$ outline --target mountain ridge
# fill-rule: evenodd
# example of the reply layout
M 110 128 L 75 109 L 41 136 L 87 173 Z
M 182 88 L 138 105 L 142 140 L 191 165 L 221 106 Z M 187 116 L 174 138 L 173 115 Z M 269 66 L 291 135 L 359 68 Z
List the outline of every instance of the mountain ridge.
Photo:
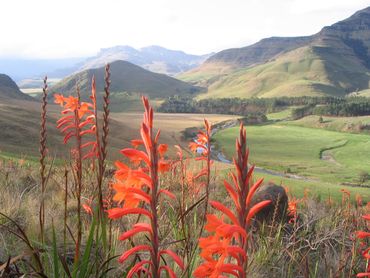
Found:
M 119 60 L 123 60 L 134 64 L 143 67 L 143 68 L 157 73 L 161 73 L 173 76 L 177 74 L 188 70 L 199 65 L 208 58 L 212 54 L 198 55 L 188 54 L 180 50 L 171 50 L 157 45 L 153 45 L 137 49 L 127 45 L 110 47 L 111 48 L 103 48 L 96 54 L 98 55 L 89 58 L 79 67 L 78 71 L 104 66 L 105 64 Z
M 350 17 L 332 25 L 323 27 L 321 31 L 311 36 L 299 37 L 272 37 L 264 39 L 252 45 L 241 48 L 224 50 L 213 55 L 200 66 L 180 76 L 182 80 L 208 87 L 208 94 L 199 97 L 228 97 L 232 96 L 245 97 L 269 97 L 311 95 L 332 95 L 343 96 L 354 91 L 363 90 L 370 88 L 370 6 L 357 12 Z M 309 72 L 306 64 L 314 62 L 320 70 L 313 75 Z M 306 51 L 297 51 L 302 48 Z M 258 86 L 263 89 L 256 90 Z

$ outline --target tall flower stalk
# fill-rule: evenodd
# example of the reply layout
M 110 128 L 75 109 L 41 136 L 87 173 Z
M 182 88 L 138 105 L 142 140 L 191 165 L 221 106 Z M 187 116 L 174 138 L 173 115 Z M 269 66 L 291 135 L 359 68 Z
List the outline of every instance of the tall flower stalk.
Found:
M 131 238 L 139 233 L 146 233 L 150 239 L 150 243 L 135 246 L 123 253 L 119 259 L 120 264 L 126 262 L 131 256 L 140 252 L 148 252 L 150 259 L 142 260 L 138 262 L 131 268 L 126 277 L 131 277 L 135 274 L 145 273 L 154 278 L 163 277 L 160 273 L 167 274 L 171 277 L 176 277 L 175 271 L 166 264 L 161 264 L 161 258 L 167 255 L 182 269 L 184 268 L 182 260 L 178 257 L 176 253 L 168 249 L 163 249 L 160 247 L 158 214 L 159 200 L 162 195 L 166 195 L 172 199 L 176 197 L 173 194 L 166 190 L 160 188 L 159 174 L 170 170 L 170 163 L 163 158 L 167 150 L 167 145 L 158 143 L 160 132 L 158 131 L 155 135 L 153 129 L 153 110 L 146 97 L 142 97 L 143 104 L 145 109 L 143 120 L 140 131 L 141 139 L 132 141 L 134 148 L 128 148 L 121 150 L 122 154 L 131 160 L 136 167 L 132 168 L 125 164 L 119 161 L 116 162 L 117 170 L 115 174 L 116 182 L 113 186 L 116 192 L 114 199 L 122 206 L 108 210 L 108 218 L 115 219 L 128 215 L 135 214 L 145 217 L 148 221 L 134 224 L 131 229 L 123 233 L 119 238 L 123 241 Z M 144 146 L 144 152 L 136 148 L 142 145 Z
M 92 99 L 92 103 L 86 102 L 81 102 L 79 88 L 77 88 L 77 97 L 72 96 L 66 97 L 59 94 L 55 94 L 55 103 L 60 104 L 63 108 L 62 112 L 63 117 L 57 121 L 57 128 L 59 128 L 64 135 L 64 144 L 67 144 L 71 138 L 75 138 L 75 146 L 72 150 L 75 162 L 74 168 L 76 189 L 77 211 L 77 234 L 76 243 L 75 262 L 77 262 L 79 258 L 82 234 L 81 208 L 82 206 L 81 201 L 83 168 L 82 161 L 86 159 L 95 158 L 99 156 L 98 149 L 98 143 L 95 141 L 90 141 L 83 143 L 82 138 L 83 136 L 96 133 L 96 120 L 94 110 L 96 107 L 95 82 L 93 77 Z M 83 153 L 83 149 L 87 149 L 87 152 Z
M 263 181 L 263 178 L 252 184 L 252 178 L 254 167 L 248 168 L 248 164 L 249 150 L 246 143 L 246 131 L 241 123 L 239 137 L 236 141 L 236 157 L 233 161 L 237 174 L 231 173 L 232 182 L 224 181 L 224 186 L 234 205 L 234 211 L 217 201 L 210 201 L 210 205 L 221 213 L 221 218 L 214 214 L 207 214 L 207 223 L 204 229 L 210 233 L 209 237 L 200 238 L 199 243 L 201 250 L 200 256 L 205 260 L 194 272 L 194 277 L 221 277 L 225 274 L 229 274 L 236 277 L 246 277 L 247 273 L 248 259 L 248 243 L 251 221 L 254 215 L 272 202 L 269 200 L 260 202 L 252 207 L 251 202 L 254 194 Z
M 196 158 L 197 161 L 204 161 L 205 165 L 198 174 L 193 177 L 193 179 L 198 179 L 204 176 L 206 180 L 200 185 L 205 187 L 205 196 L 204 200 L 205 204 L 204 209 L 204 219 L 201 226 L 200 236 L 203 230 L 205 221 L 205 217 L 208 209 L 208 204 L 210 192 L 210 185 L 211 163 L 212 163 L 211 158 L 211 134 L 212 126 L 205 118 L 204 122 L 205 130 L 203 133 L 200 129 L 195 140 L 189 144 L 190 149 L 194 152 L 200 152 L 202 155 Z
M 40 142 L 40 149 L 39 147 L 40 155 L 40 166 L 41 188 L 41 202 L 39 215 L 40 233 L 41 242 L 44 243 L 44 237 L 45 215 L 45 193 L 47 180 L 46 173 L 46 166 L 45 161 L 47 153 L 46 143 L 47 137 L 46 123 L 47 109 L 47 78 L 45 75 L 44 81 L 42 101 L 41 116 Z

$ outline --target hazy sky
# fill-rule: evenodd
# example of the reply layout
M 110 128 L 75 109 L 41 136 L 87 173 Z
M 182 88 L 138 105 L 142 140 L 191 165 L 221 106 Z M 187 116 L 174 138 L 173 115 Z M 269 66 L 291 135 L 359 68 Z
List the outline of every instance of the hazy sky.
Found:
M 176 0 L 1 0 L 0 5 L 0 23 L 1 29 L 0 56 L 51 58 L 72 57 L 93 55 L 101 48 L 119 45 L 130 45 L 136 47 L 152 45 L 160 45 L 167 48 L 183 50 L 189 53 L 202 54 L 227 48 L 246 46 L 265 37 L 309 35 L 318 32 L 323 26 L 332 24 L 351 15 L 358 10 L 370 6 L 370 0 Z

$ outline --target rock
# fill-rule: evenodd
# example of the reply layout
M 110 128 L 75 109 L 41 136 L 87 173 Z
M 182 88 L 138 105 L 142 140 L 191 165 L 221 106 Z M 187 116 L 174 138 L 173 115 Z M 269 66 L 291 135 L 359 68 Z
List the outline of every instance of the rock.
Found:
M 258 213 L 257 213 L 255 218 L 258 222 L 267 221 L 279 221 L 285 218 L 286 214 L 286 210 L 288 205 L 288 197 L 283 187 L 270 182 L 270 183 L 261 186 L 256 192 L 253 197 L 251 202 L 251 206 L 252 206 L 262 201 L 271 200 L 272 202 Z

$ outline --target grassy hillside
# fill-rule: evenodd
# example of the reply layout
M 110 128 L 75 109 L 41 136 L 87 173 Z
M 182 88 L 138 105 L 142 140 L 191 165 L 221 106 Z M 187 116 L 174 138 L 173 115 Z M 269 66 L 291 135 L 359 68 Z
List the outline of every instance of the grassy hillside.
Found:
M 6 154 L 12 153 L 19 157 L 21 154 L 29 156 L 38 156 L 40 119 L 40 103 L 34 101 L 12 100 L 7 100 L 0 103 L 0 156 Z M 143 111 L 142 104 L 135 101 L 130 103 L 133 111 L 122 113 L 111 113 L 109 143 L 111 148 L 109 152 L 109 159 L 113 160 L 121 157 L 119 150 L 129 146 L 132 139 L 139 137 L 139 129 Z M 161 134 L 162 142 L 172 145 L 179 144 L 187 148 L 188 141 L 182 141 L 182 131 L 187 128 L 201 126 L 205 117 L 214 123 L 237 118 L 236 116 L 226 115 L 179 114 L 168 114 L 156 113 L 156 128 L 161 128 Z M 47 130 L 48 136 L 48 147 L 51 155 L 67 155 L 66 149 L 62 143 L 63 139 L 59 131 L 56 127 L 56 122 L 60 117 L 60 107 L 49 103 L 48 108 Z M 175 149 L 171 148 L 168 153 L 173 153 Z
M 321 123 L 319 120 L 320 116 L 312 115 L 293 121 L 286 122 L 283 124 L 305 127 L 322 129 L 341 132 L 354 133 L 368 133 L 370 129 L 366 127 L 370 125 L 370 116 L 346 117 L 336 117 L 322 116 L 323 121 Z
M 201 90 L 199 87 L 195 87 L 187 83 L 168 76 L 163 74 L 159 74 L 151 72 L 125 61 L 116 61 L 111 64 L 111 89 L 112 95 L 119 92 L 135 93 L 147 95 L 153 98 L 162 98 L 174 95 L 191 94 L 189 95 L 195 94 Z M 59 92 L 66 95 L 75 93 L 76 84 L 78 83 L 81 89 L 82 95 L 87 95 L 90 89 L 92 76 L 95 75 L 97 82 L 97 91 L 101 93 L 104 89 L 104 67 L 86 70 L 64 79 L 52 87 L 50 91 L 53 92 Z
M 4 74 L 0 74 L 0 99 L 11 99 L 30 100 L 34 100 L 29 96 L 21 92 L 20 90 L 14 81 L 8 76 Z
M 341 96 L 358 91 L 370 89 L 370 55 L 369 50 L 370 7 L 357 13 L 345 20 L 324 28 L 318 33 L 309 37 L 277 38 L 265 39 L 249 47 L 222 51 L 209 58 L 203 65 L 178 77 L 181 79 L 208 87 L 208 92 L 198 97 L 203 98 L 243 97 L 241 98 L 260 97 L 336 95 Z
M 264 63 L 279 55 L 303 46 L 311 41 L 312 37 L 298 37 L 294 38 L 284 37 L 270 37 L 272 38 L 267 38 L 247 47 L 230 49 L 224 50 L 212 56 L 204 63 L 199 67 L 189 71 L 179 76 L 182 80 L 186 80 L 192 82 L 203 82 L 219 75 L 225 74 L 237 69 L 248 67 L 255 65 Z
M 369 86 L 370 72 L 356 57 L 342 56 L 338 54 L 335 48 L 327 46 L 309 46 L 297 49 L 287 53 L 279 57 L 275 60 L 261 65 L 249 68 L 237 70 L 229 74 L 220 77 L 209 85 L 207 94 L 200 95 L 199 98 L 206 98 L 213 97 L 217 98 L 228 97 L 239 97 L 243 98 L 258 97 L 303 96 L 305 95 L 312 96 L 327 95 L 338 96 L 342 96 L 350 92 Z

